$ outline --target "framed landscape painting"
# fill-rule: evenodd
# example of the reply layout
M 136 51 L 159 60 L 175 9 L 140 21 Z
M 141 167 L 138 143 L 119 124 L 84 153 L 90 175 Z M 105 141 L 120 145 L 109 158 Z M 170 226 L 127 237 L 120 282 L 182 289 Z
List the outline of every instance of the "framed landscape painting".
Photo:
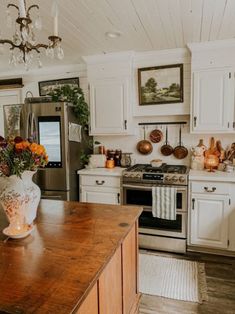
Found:
M 138 79 L 139 101 L 139 105 L 165 104 L 174 103 L 183 103 L 183 64 L 175 64 L 173 65 L 160 66 L 143 68 L 138 69 Z
M 77 76 L 76 78 L 72 78 L 60 79 L 56 80 L 44 81 L 38 82 L 39 88 L 39 95 L 41 96 L 45 96 L 47 95 L 56 88 L 66 85 L 68 85 L 71 87 L 79 87 L 79 79 Z

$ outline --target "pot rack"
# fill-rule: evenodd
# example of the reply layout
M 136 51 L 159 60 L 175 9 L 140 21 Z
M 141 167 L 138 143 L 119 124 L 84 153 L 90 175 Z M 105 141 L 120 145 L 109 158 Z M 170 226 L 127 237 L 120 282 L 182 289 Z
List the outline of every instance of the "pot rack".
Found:
M 141 126 L 144 125 L 142 126 L 151 125 L 185 125 L 188 123 L 185 121 L 179 121 L 175 122 L 141 122 L 137 124 Z

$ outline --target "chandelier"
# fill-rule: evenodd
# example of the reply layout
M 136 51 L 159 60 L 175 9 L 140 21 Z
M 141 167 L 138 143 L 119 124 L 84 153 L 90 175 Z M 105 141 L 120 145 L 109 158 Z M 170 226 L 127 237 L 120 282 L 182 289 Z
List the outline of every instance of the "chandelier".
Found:
M 24 64 L 27 71 L 29 69 L 32 63 L 35 54 L 37 54 L 37 64 L 40 69 L 42 65 L 40 55 L 41 49 L 45 49 L 46 55 L 51 58 L 57 57 L 59 60 L 63 60 L 64 54 L 61 44 L 62 39 L 58 35 L 58 8 L 56 0 L 53 4 L 54 30 L 54 34 L 48 37 L 48 44 L 37 43 L 35 35 L 35 29 L 40 31 L 42 28 L 42 22 L 39 13 L 39 6 L 35 4 L 28 7 L 26 5 L 26 0 L 18 0 L 18 5 L 13 4 L 11 3 L 7 5 L 7 19 L 6 23 L 9 28 L 13 27 L 13 21 L 11 17 L 9 9 L 14 7 L 17 11 L 18 15 L 15 21 L 14 33 L 11 39 L 4 39 L 0 38 L 0 50 L 4 49 L 3 48 L 3 44 L 7 44 L 10 45 L 10 53 L 9 64 L 15 66 L 18 64 Z M 38 15 L 34 22 L 33 21 L 30 15 L 32 10 L 38 10 Z

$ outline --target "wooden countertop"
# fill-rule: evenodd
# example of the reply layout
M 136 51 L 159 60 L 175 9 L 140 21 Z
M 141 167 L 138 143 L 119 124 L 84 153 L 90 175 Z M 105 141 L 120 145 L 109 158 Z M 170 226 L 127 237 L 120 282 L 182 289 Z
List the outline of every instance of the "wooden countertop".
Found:
M 78 308 L 88 293 L 117 248 L 128 233 L 141 212 L 141 208 L 137 207 L 55 201 L 43 200 L 40 204 L 37 221 L 34 230 L 30 236 L 24 239 L 18 240 L 7 239 L 1 232 L 7 224 L 4 214 L 0 212 L 0 309 L 0 313 L 43 313 L 60 314 L 71 313 Z

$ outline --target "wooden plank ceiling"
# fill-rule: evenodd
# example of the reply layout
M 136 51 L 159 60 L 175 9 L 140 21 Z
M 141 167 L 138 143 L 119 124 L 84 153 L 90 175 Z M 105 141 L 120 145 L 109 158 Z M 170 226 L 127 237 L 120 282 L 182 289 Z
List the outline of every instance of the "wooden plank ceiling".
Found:
M 196 42 L 230 38 L 235 37 L 235 0 L 58 0 L 60 10 L 59 25 L 59 32 L 63 40 L 63 47 L 65 51 L 65 57 L 63 64 L 76 63 L 81 61 L 80 56 L 108 52 L 131 50 L 139 51 L 154 50 L 185 47 L 188 42 Z M 35 3 L 39 4 L 44 28 L 37 37 L 39 40 L 46 41 L 48 35 L 52 32 L 53 26 L 51 15 L 51 10 L 52 0 L 26 0 L 27 4 Z M 6 28 L 6 6 L 9 1 L 3 0 L 0 3 L 0 26 L 2 37 L 8 37 L 12 31 Z M 110 39 L 105 36 L 106 31 L 119 31 L 123 35 L 117 39 Z M 0 55 L 0 70 L 7 67 L 7 50 L 4 56 Z M 55 61 L 47 60 L 44 57 L 43 62 L 47 64 L 55 64 Z M 17 0 L 11 1 L 17 4 Z

